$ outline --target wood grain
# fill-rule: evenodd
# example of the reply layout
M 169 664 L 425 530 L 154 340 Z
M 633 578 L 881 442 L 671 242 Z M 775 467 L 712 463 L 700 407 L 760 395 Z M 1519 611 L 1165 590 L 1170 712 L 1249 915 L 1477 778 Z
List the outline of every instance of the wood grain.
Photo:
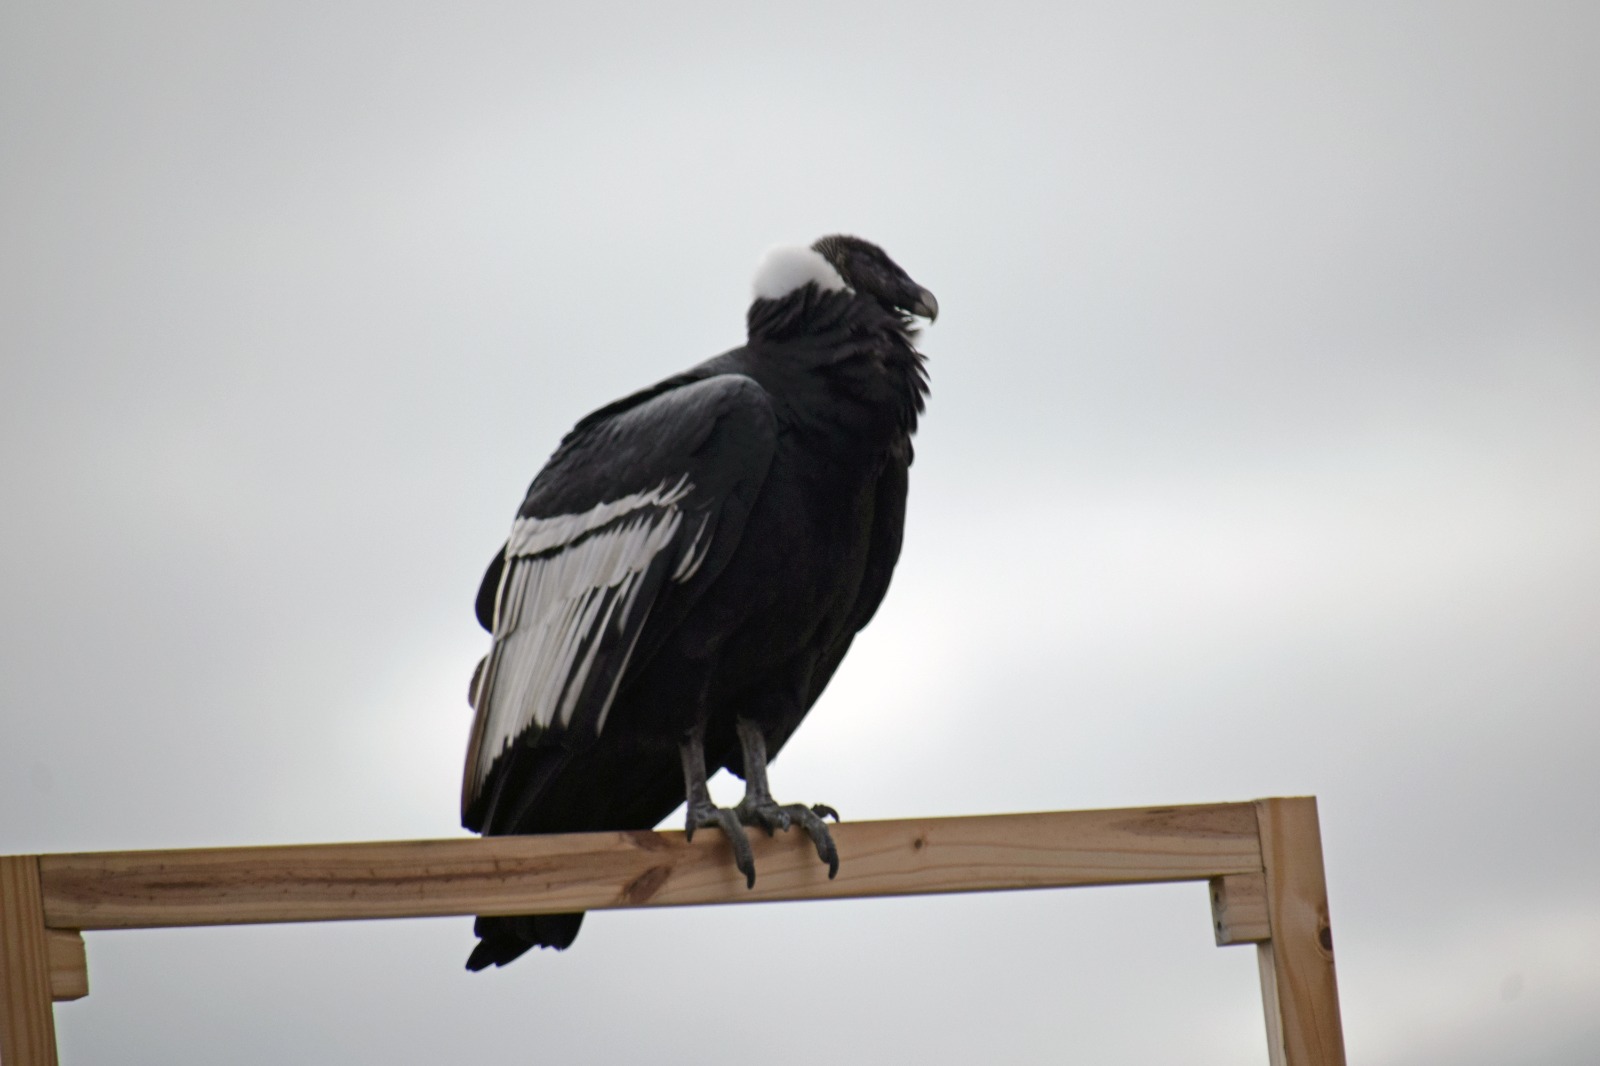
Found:
M 41 896 L 39 862 L 36 856 L 0 856 L 0 1066 L 54 1066 L 57 1060 L 50 982 L 50 965 Z
M 76 1000 L 89 995 L 86 950 L 81 933 L 73 930 L 47 929 L 47 947 L 50 969 L 50 985 L 53 1000 L 57 1002 Z
M 831 882 L 805 835 L 794 831 L 771 838 L 752 833 L 759 880 L 747 891 L 721 833 L 704 829 L 691 845 L 680 832 L 640 832 L 277 847 L 48 855 L 39 857 L 46 923 L 59 929 L 97 929 L 482 914 L 560 913 L 573 910 L 943 893 L 1208 879 L 1262 869 L 1253 803 L 848 823 L 833 828 L 842 859 L 839 876 Z
M 1265 876 L 1260 873 L 1244 873 L 1212 878 L 1211 891 L 1214 933 L 1218 946 L 1265 941 L 1270 938 L 1270 922 L 1267 903 Z
M 1258 948 L 1272 1066 L 1344 1066 L 1346 1060 L 1337 990 L 1319 825 L 1315 798 L 1264 799 L 1256 802 L 1272 939 Z

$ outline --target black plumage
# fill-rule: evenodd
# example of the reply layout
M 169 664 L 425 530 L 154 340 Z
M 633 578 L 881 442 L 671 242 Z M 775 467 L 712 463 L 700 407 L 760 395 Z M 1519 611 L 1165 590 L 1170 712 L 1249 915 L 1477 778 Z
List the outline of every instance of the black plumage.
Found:
M 507 544 L 488 566 L 476 608 L 494 643 L 473 679 L 474 724 L 463 787 L 463 824 L 485 834 L 651 829 L 687 797 L 689 830 L 715 825 L 730 834 L 740 868 L 755 879 L 743 826 L 805 828 L 831 872 L 838 860 L 823 820 L 831 808 L 778 805 L 766 789 L 766 767 L 811 707 L 885 594 L 901 546 L 911 442 L 927 389 L 922 355 L 914 349 L 913 316 L 936 317 L 937 303 L 877 247 L 857 238 L 837 236 L 771 254 L 758 273 L 746 344 L 607 406 L 581 420 L 531 485 Z M 583 915 L 479 918 L 470 969 L 508 962 L 535 944 L 564 949 L 576 935 Z M 705 775 L 725 766 L 747 780 L 746 798 L 732 810 L 711 805 Z

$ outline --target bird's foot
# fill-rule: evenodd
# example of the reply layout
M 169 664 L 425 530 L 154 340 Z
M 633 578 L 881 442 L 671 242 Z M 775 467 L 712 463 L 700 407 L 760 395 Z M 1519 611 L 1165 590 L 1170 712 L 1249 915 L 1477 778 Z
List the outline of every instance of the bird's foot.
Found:
M 702 804 L 690 804 L 687 813 L 686 837 L 692 841 L 696 829 L 703 827 L 721 828 L 729 840 L 733 850 L 735 866 L 747 879 L 747 888 L 753 888 L 755 880 L 755 870 L 752 850 L 739 813 L 735 809 L 719 808 L 708 802 Z
M 769 798 L 763 801 L 753 800 L 748 794 L 734 810 L 739 820 L 745 826 L 757 825 L 765 829 L 769 836 L 780 830 L 786 830 L 792 825 L 798 825 L 806 831 L 816 848 L 820 860 L 828 865 L 830 880 L 836 876 L 839 864 L 837 849 L 825 824 L 825 819 L 831 817 L 835 822 L 839 821 L 839 814 L 830 806 L 819 804 L 808 807 L 802 804 L 779 805 Z

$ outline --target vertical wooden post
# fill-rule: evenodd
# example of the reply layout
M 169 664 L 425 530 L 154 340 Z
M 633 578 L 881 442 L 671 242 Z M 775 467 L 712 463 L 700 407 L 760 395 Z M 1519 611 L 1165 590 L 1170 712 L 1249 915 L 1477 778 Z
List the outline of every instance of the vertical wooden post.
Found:
M 1345 1061 L 1318 816 L 1314 797 L 1257 800 L 1256 809 L 1262 852 L 1271 938 L 1257 945 L 1271 1066 L 1344 1066 Z
M 38 857 L 30 856 L 0 856 L 0 1066 L 56 1066 L 57 1057 L 52 1004 L 50 960 L 42 902 Z

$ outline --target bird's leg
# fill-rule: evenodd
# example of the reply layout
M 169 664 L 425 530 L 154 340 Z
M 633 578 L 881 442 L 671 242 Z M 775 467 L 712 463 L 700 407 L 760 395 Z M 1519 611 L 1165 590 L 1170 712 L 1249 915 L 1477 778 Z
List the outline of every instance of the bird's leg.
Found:
M 686 837 L 692 841 L 696 829 L 703 827 L 720 827 L 728 837 L 733 850 L 736 868 L 747 878 L 747 887 L 754 887 L 755 871 L 752 851 L 741 820 L 734 810 L 716 807 L 710 797 L 705 764 L 703 730 L 697 729 L 687 734 L 679 744 L 687 797 Z
M 828 865 L 830 879 L 836 876 L 839 864 L 838 852 L 824 821 L 827 816 L 839 821 L 838 813 L 828 805 L 819 804 L 809 807 L 802 804 L 779 805 L 771 797 L 767 777 L 767 758 L 765 737 L 758 725 L 742 717 L 736 722 L 743 758 L 746 794 L 735 809 L 739 821 L 746 825 L 761 825 L 769 835 L 794 823 L 804 828 L 813 841 L 820 859 Z
M 790 814 L 774 802 L 768 782 L 765 736 L 756 725 L 746 719 L 737 719 L 736 726 L 742 750 L 746 792 L 736 810 L 745 825 L 761 825 L 772 836 L 776 830 L 788 830 L 793 820 Z

